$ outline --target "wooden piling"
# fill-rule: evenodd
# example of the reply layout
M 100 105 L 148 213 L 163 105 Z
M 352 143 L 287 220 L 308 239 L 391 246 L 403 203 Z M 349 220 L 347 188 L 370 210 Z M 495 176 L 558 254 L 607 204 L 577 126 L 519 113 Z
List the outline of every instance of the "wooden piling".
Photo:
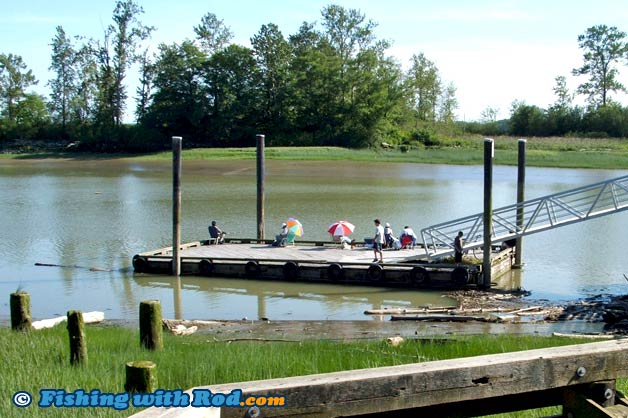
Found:
M 87 365 L 87 346 L 85 334 L 83 316 L 81 311 L 72 310 L 67 312 L 67 326 L 69 338 L 70 350 L 70 365 Z
M 485 138 L 484 143 L 484 204 L 483 227 L 483 282 L 481 287 L 485 288 L 489 288 L 491 284 L 491 255 L 492 225 L 492 183 L 493 169 L 494 147 L 493 139 Z
M 159 350 L 163 348 L 162 312 L 162 310 L 159 299 L 140 302 L 139 322 L 140 320 L 140 342 L 142 346 L 150 350 Z
M 524 224 L 524 208 L 522 204 L 525 200 L 525 175 L 526 153 L 526 145 L 527 141 L 524 139 L 518 139 L 518 169 L 517 192 L 517 205 L 518 203 L 516 218 L 517 232 L 522 231 Z M 522 268 L 522 246 L 523 240 L 521 236 L 516 239 L 515 254 L 515 262 L 512 268 Z
M 150 393 L 155 391 L 157 388 L 156 363 L 149 361 L 137 361 L 126 363 L 126 379 L 124 387 L 125 391 L 139 393 Z
M 258 134 L 256 137 L 257 151 L 256 155 L 257 165 L 257 239 L 264 240 L 264 206 L 265 194 L 264 190 L 265 168 L 265 135 Z
M 32 329 L 32 322 L 30 302 L 30 295 L 26 292 L 22 291 L 18 291 L 11 294 L 10 299 L 11 325 L 12 329 L 18 331 L 28 331 Z
M 173 261 L 172 272 L 174 276 L 180 276 L 180 258 L 179 253 L 181 237 L 180 227 L 181 213 L 181 159 L 182 137 L 175 137 L 172 137 L 173 163 Z

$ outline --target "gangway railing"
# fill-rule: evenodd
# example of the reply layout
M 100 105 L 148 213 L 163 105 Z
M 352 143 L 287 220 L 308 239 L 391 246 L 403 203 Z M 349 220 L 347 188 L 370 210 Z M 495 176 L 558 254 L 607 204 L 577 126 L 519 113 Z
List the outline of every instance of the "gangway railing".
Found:
M 628 175 L 613 179 L 538 198 L 493 210 L 492 217 L 491 244 L 504 242 L 520 237 L 587 220 L 619 212 L 628 209 Z M 421 234 L 428 258 L 448 255 L 454 252 L 453 242 L 459 231 L 463 233 L 465 251 L 484 246 L 484 229 L 483 212 L 421 229 Z

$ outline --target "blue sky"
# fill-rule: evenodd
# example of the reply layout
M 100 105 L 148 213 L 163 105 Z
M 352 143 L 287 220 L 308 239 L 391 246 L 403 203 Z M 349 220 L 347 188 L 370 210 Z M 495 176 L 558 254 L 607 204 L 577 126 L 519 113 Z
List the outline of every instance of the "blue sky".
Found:
M 571 76 L 571 70 L 582 65 L 582 51 L 578 48 L 577 37 L 592 26 L 602 24 L 628 31 L 628 5 L 625 0 L 526 0 L 477 0 L 473 1 L 451 0 L 378 0 L 297 1 L 277 0 L 258 1 L 220 0 L 135 0 L 145 9 L 140 21 L 157 28 L 151 43 L 155 46 L 162 42 L 171 43 L 194 37 L 193 28 L 207 12 L 213 13 L 233 30 L 235 43 L 250 46 L 249 40 L 263 24 L 276 23 L 286 38 L 297 31 L 302 22 L 320 21 L 322 7 L 332 4 L 359 10 L 378 25 L 375 31 L 377 38 L 390 40 L 393 44 L 388 53 L 406 67 L 412 55 L 422 53 L 436 64 L 444 82 L 456 85 L 459 103 L 458 116 L 460 120 L 477 120 L 486 107 L 499 109 L 499 117 L 508 117 L 512 101 L 517 100 L 545 108 L 556 100 L 552 90 L 556 76 L 566 76 L 569 88 L 573 91 L 582 80 Z M 116 0 L 57 0 L 28 0 L 16 1 L 4 0 L 0 17 L 0 53 L 20 55 L 40 82 L 34 91 L 47 95 L 46 81 L 53 76 L 48 70 L 50 63 L 50 44 L 60 24 L 69 36 L 80 35 L 102 40 L 105 27 L 110 24 Z M 135 91 L 137 74 L 130 71 L 127 81 L 129 95 Z M 620 68 L 620 81 L 628 86 L 628 67 L 623 63 Z M 628 95 L 613 95 L 614 99 L 628 105 Z M 127 119 L 132 119 L 133 104 L 129 103 Z

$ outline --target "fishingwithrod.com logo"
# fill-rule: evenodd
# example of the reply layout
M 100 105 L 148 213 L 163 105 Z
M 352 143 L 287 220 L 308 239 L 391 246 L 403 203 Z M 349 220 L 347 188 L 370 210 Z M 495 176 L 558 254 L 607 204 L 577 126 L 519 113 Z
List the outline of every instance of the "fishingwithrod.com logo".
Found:
M 282 407 L 286 405 L 284 396 L 278 395 L 248 396 L 244 397 L 241 389 L 235 389 L 228 393 L 211 392 L 207 389 L 193 389 L 190 393 L 186 393 L 182 389 L 168 390 L 159 389 L 151 393 L 131 393 L 127 392 L 115 393 L 109 393 L 94 389 L 88 392 L 82 389 L 78 389 L 72 392 L 67 392 L 62 389 L 40 389 L 37 406 L 41 408 L 55 407 L 60 408 L 112 408 L 118 410 L 124 410 L 130 407 L 167 407 L 171 408 L 186 407 L 206 408 L 211 407 L 248 407 L 252 408 L 269 407 Z M 27 391 L 18 391 L 13 396 L 12 400 L 16 407 L 25 408 L 30 406 L 33 402 L 33 396 Z

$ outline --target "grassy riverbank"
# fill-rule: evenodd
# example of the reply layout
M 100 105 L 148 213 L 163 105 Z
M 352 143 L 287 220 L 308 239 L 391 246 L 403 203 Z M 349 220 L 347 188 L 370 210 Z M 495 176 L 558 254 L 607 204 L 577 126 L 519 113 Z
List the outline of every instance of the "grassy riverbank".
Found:
M 397 162 L 439 164 L 476 165 L 483 163 L 483 149 L 484 139 L 480 137 L 442 139 L 428 147 L 419 145 L 403 152 L 399 149 L 358 150 L 334 147 L 266 147 L 266 158 L 280 160 L 312 160 L 382 162 Z M 628 169 L 628 140 L 613 139 L 551 138 L 533 138 L 527 140 L 527 152 L 526 161 L 528 166 L 574 168 L 619 169 Z M 25 154 L 2 154 L 2 158 L 22 159 L 59 158 L 87 159 L 128 158 L 147 161 L 156 160 L 167 160 L 172 158 L 171 152 L 137 155 L 117 155 L 83 154 L 56 152 L 41 152 Z M 255 159 L 255 148 L 197 148 L 183 151 L 184 160 L 194 161 L 239 160 Z M 517 138 L 509 137 L 496 137 L 495 142 L 495 165 L 517 165 Z
M 583 341 L 549 337 L 519 336 L 482 336 L 458 338 L 447 340 L 426 340 L 408 341 L 398 347 L 392 347 L 382 342 L 348 342 L 314 341 L 288 342 L 216 341 L 205 335 L 200 334 L 184 337 L 165 336 L 165 349 L 160 352 L 150 352 L 139 349 L 138 331 L 117 327 L 88 327 L 86 332 L 88 344 L 88 366 L 75 368 L 69 366 L 69 344 L 64 325 L 51 329 L 28 333 L 16 333 L 7 328 L 0 328 L 0 348 L 4 361 L 0 382 L 3 394 L 0 404 L 0 416 L 67 417 L 68 409 L 42 408 L 37 406 L 40 388 L 63 389 L 70 393 L 81 388 L 87 390 L 98 389 L 102 392 L 118 393 L 124 391 L 125 362 L 149 359 L 157 364 L 159 387 L 165 389 L 189 388 L 193 386 L 206 385 L 393 365 L 548 347 L 578 343 Z M 118 411 L 105 408 L 90 408 L 82 416 L 99 417 L 121 417 L 130 415 L 134 410 Z M 19 409 L 12 404 L 12 396 L 17 390 L 30 392 L 35 400 L 28 408 Z M 508 416 L 526 417 L 545 416 L 531 411 Z M 628 381 L 621 381 L 619 389 L 628 390 Z

